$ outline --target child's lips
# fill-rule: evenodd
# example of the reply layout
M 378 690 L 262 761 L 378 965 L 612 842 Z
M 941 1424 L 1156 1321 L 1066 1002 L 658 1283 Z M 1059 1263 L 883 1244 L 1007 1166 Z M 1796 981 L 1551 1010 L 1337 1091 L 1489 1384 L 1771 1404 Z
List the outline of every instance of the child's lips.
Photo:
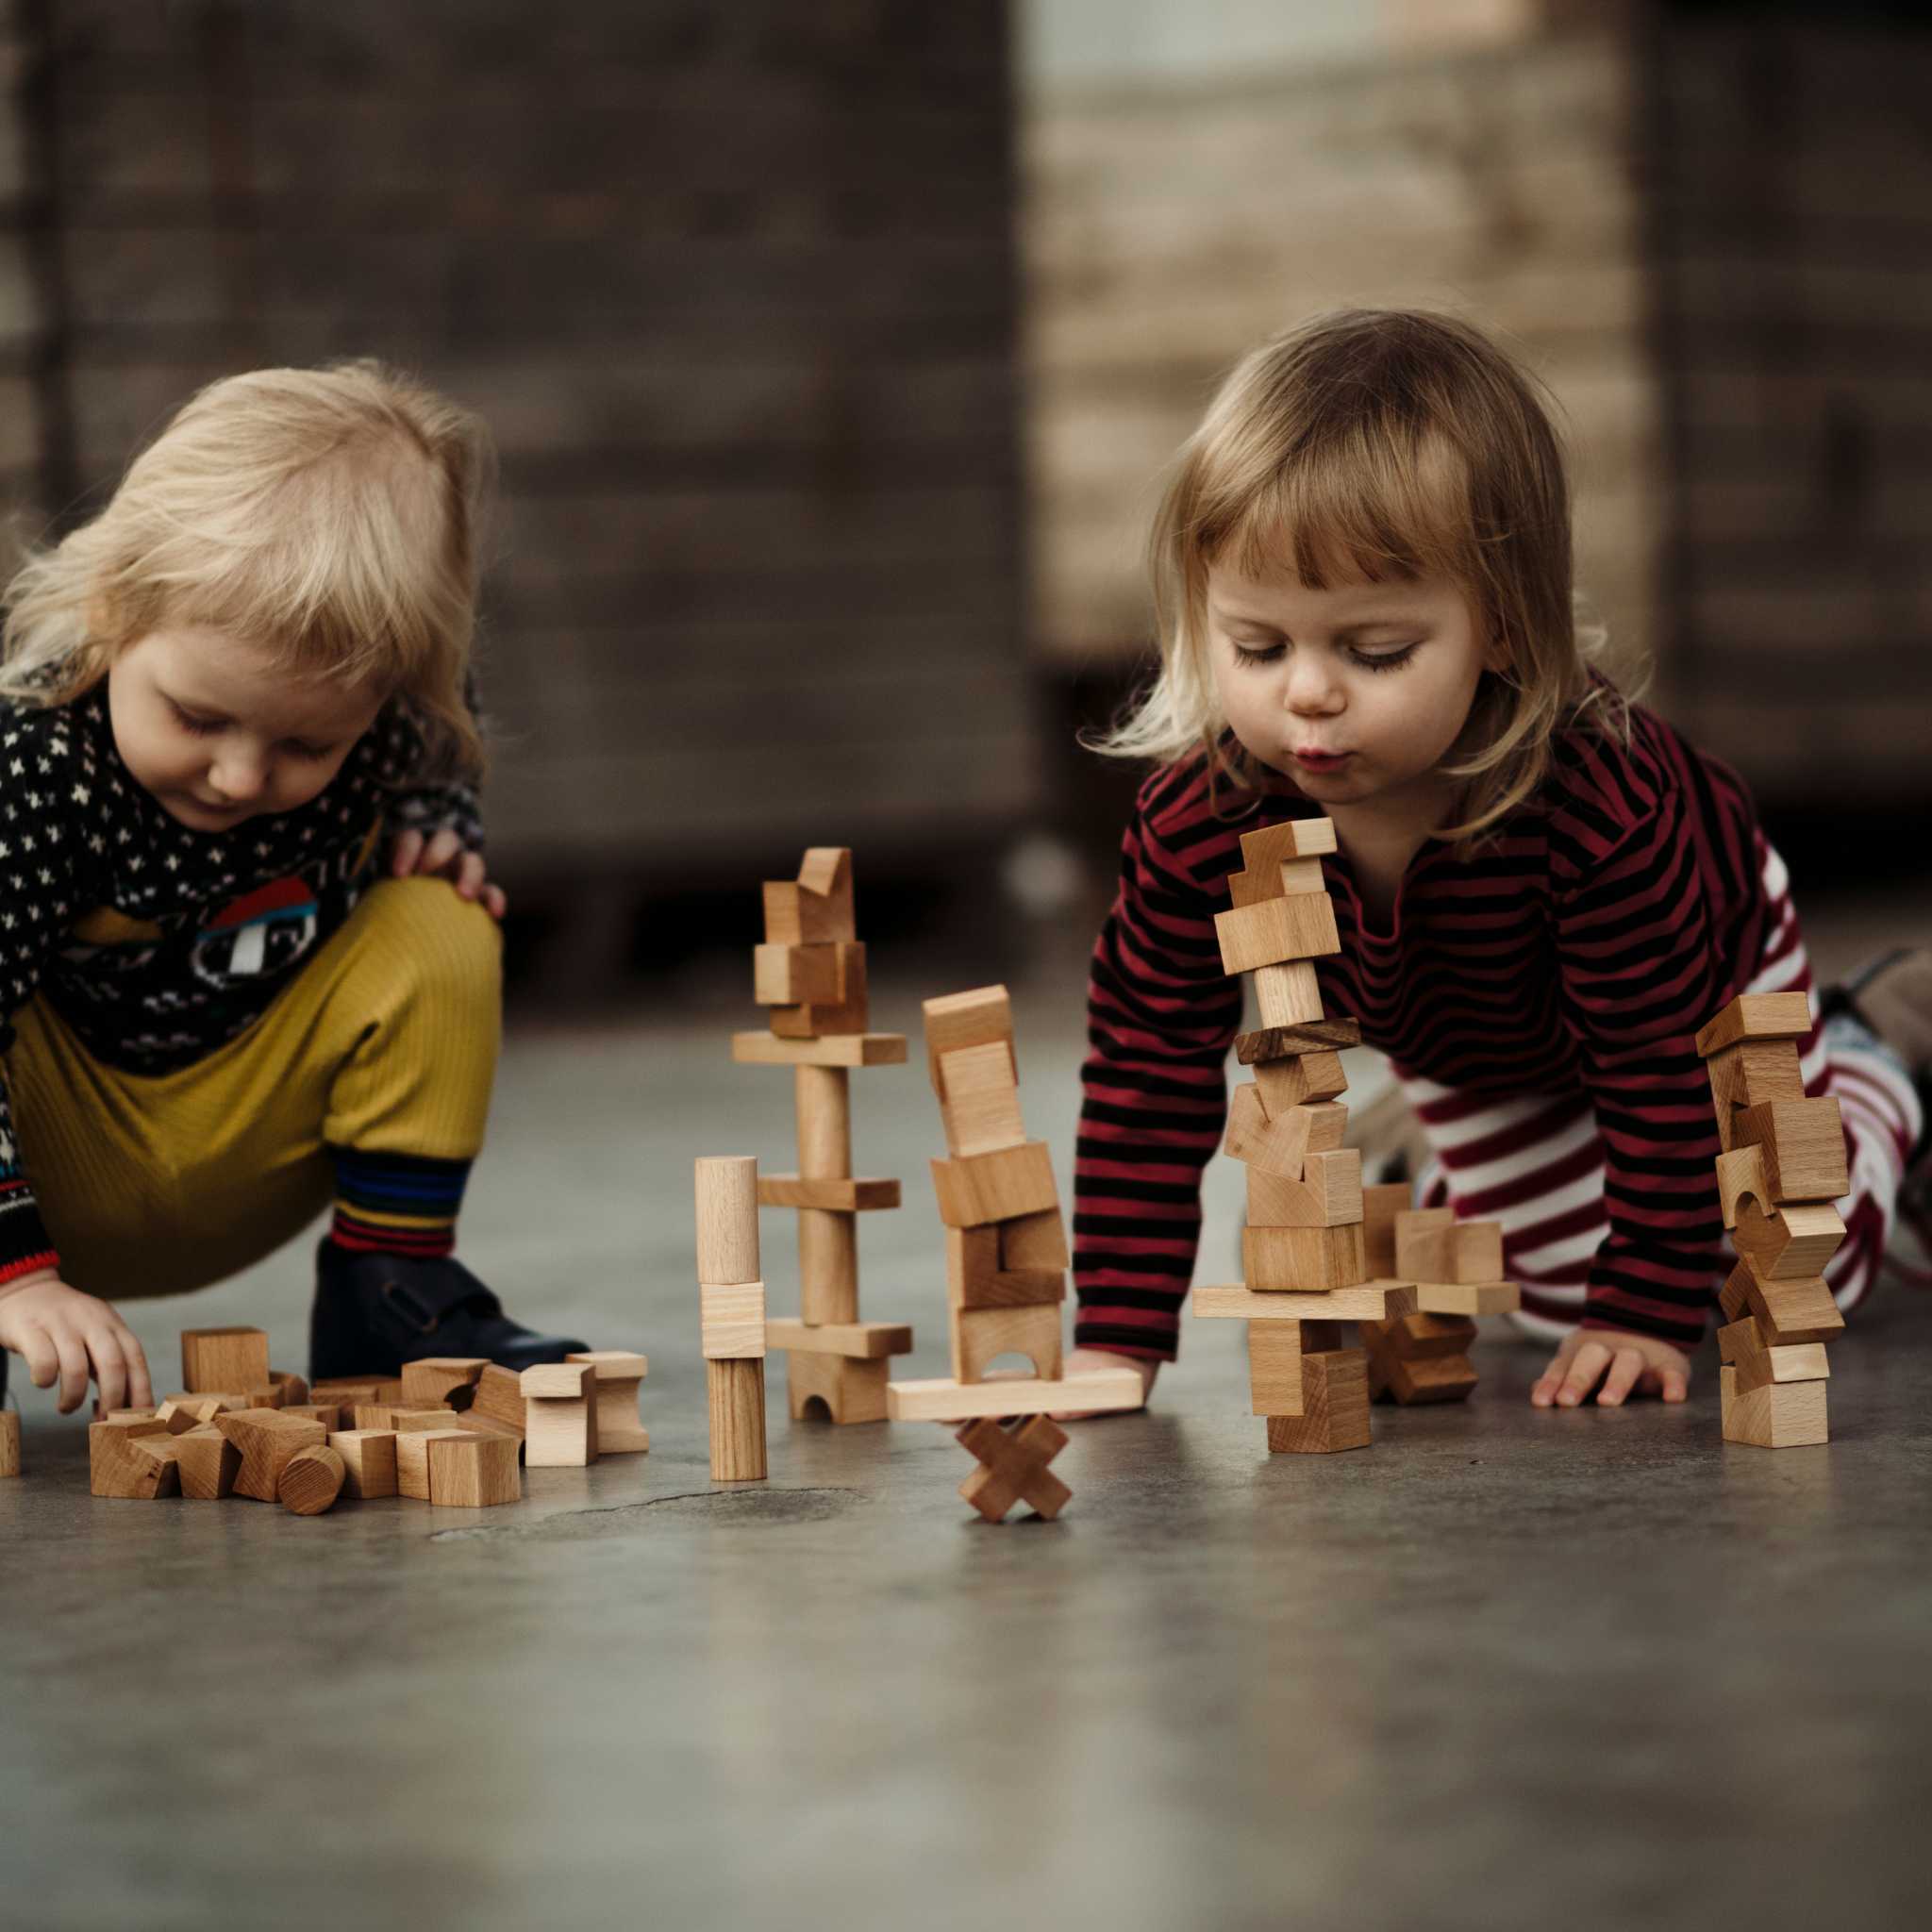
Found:
M 1296 761 L 1317 769 L 1333 769 L 1354 756 L 1351 751 L 1331 751 L 1310 747 L 1291 750 L 1291 755 Z

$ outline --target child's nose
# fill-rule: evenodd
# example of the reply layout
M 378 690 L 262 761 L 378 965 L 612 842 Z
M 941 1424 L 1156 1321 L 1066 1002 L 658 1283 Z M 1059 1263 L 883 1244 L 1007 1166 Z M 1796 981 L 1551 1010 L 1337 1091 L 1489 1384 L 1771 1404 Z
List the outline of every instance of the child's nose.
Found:
M 1340 688 L 1323 654 L 1308 649 L 1296 654 L 1290 663 L 1285 692 L 1286 707 L 1295 713 L 1322 713 L 1335 709 Z
M 237 802 L 244 802 L 258 796 L 265 787 L 266 770 L 261 760 L 240 755 L 228 755 L 219 760 L 211 775 L 214 786 L 225 797 Z

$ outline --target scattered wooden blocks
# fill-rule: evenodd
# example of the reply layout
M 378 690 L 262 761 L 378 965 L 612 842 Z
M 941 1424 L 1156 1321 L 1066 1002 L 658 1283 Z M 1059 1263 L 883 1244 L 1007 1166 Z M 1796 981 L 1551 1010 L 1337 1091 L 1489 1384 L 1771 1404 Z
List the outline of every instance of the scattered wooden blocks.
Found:
M 231 1326 L 183 1330 L 181 1336 L 182 1376 L 186 1390 L 193 1394 L 208 1391 L 251 1390 L 271 1383 L 267 1334 L 258 1327 Z
M 485 1371 L 492 1365 L 486 1358 L 425 1357 L 404 1363 L 401 1375 L 403 1401 L 418 1405 L 446 1404 L 454 1408 L 469 1407 L 471 1397 L 461 1391 L 474 1391 Z
M 297 1451 L 283 1467 L 278 1477 L 277 1496 L 289 1513 L 300 1516 L 315 1516 L 331 1509 L 344 1486 L 346 1472 L 342 1457 L 325 1442 Z
M 232 1485 L 232 1493 L 272 1503 L 277 1500 L 279 1478 L 288 1462 L 304 1448 L 325 1444 L 326 1432 L 319 1421 L 290 1416 L 280 1409 L 251 1409 L 220 1413 L 215 1424 L 239 1449 L 242 1460 Z
M 499 1364 L 491 1363 L 485 1367 L 474 1385 L 474 1394 L 468 1409 L 462 1412 L 466 1420 L 489 1422 L 521 1436 L 525 1429 L 525 1411 L 517 1373 Z
M 427 1503 L 432 1500 L 431 1484 L 430 1445 L 435 1441 L 479 1440 L 469 1431 L 452 1428 L 441 1431 L 416 1431 L 399 1434 L 395 1437 L 397 1491 L 400 1496 Z
M 641 1418 L 641 1382 L 648 1374 L 649 1363 L 646 1356 L 629 1351 L 595 1350 L 570 1355 L 566 1361 L 590 1365 L 595 1373 L 594 1393 L 598 1452 L 600 1456 L 648 1453 L 651 1439 Z
M 597 1374 L 593 1365 L 577 1360 L 559 1364 L 536 1365 L 522 1372 L 521 1386 L 526 1415 L 525 1456 L 530 1467 L 584 1467 L 598 1458 Z
M 1366 1357 L 1360 1349 L 1304 1355 L 1301 1358 L 1302 1376 L 1301 1407 L 1298 1413 L 1271 1415 L 1267 1420 L 1267 1439 L 1270 1454 L 1326 1454 L 1371 1446 L 1372 1438 Z
M 342 1462 L 344 1471 L 343 1493 L 359 1501 L 397 1495 L 397 1433 L 391 1430 L 358 1428 L 333 1433 L 327 1442 Z
M 194 1500 L 224 1500 L 232 1494 L 234 1482 L 242 1462 L 240 1447 L 211 1423 L 175 1437 L 179 1491 L 183 1497 Z
M 961 1484 L 959 1493 L 988 1522 L 1000 1523 L 1016 1503 L 1023 1501 L 1043 1519 L 1053 1520 L 1070 1500 L 1073 1491 L 1047 1466 L 1068 1443 L 1067 1434 L 1044 1415 L 1038 1415 L 1009 1429 L 989 1417 L 973 1421 L 958 1431 L 956 1439 L 981 1465 Z
M 153 1418 L 134 1417 L 95 1422 L 89 1425 L 90 1492 L 96 1497 L 144 1500 L 178 1491 L 178 1472 L 175 1461 L 136 1452 L 142 1441 L 157 1439 L 172 1447 L 175 1441 L 163 1424 Z
M 518 1442 L 513 1437 L 459 1431 L 430 1433 L 422 1438 L 427 1448 L 429 1503 L 438 1507 L 485 1507 L 520 1501 L 522 1493 Z

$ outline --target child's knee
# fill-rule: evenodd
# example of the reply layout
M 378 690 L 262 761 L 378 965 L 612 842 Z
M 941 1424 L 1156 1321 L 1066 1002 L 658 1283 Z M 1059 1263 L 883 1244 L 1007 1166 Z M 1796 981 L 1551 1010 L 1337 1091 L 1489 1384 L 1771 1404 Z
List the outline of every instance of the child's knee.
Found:
M 502 936 L 496 922 L 478 903 L 461 898 L 446 880 L 421 877 L 385 880 L 371 888 L 364 906 L 384 953 L 391 955 L 415 993 L 428 995 L 452 1014 L 471 1011 L 494 1015 L 501 1004 Z

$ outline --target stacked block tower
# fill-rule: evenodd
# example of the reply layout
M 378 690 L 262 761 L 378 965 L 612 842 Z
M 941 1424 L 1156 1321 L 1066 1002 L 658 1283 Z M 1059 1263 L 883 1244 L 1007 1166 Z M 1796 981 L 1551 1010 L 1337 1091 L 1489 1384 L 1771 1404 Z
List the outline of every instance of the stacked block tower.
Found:
M 761 1175 L 757 1186 L 758 1206 L 794 1208 L 798 1216 L 800 1317 L 768 1323 L 766 1345 L 787 1357 L 790 1415 L 798 1420 L 815 1404 L 836 1424 L 884 1420 L 889 1359 L 913 1346 L 909 1326 L 860 1321 L 857 1219 L 861 1212 L 899 1208 L 900 1181 L 852 1175 L 850 1074 L 854 1068 L 906 1062 L 905 1035 L 870 1032 L 866 949 L 857 939 L 850 851 L 846 848 L 808 849 L 797 878 L 763 884 L 765 941 L 755 950 L 755 998 L 770 1009 L 769 1029 L 734 1035 L 733 1060 L 793 1069 L 799 1167 L 796 1173 Z
M 1453 1209 L 1409 1208 L 1410 1189 L 1406 1182 L 1364 1189 L 1365 1263 L 1371 1277 L 1391 1277 L 1413 1284 L 1415 1311 L 1361 1324 L 1371 1397 L 1406 1406 L 1466 1400 L 1479 1379 L 1468 1357 L 1477 1333 L 1474 1316 L 1512 1310 L 1520 1306 L 1519 1288 L 1503 1277 L 1503 1236 L 1500 1222 L 1457 1219 Z
M 1340 951 L 1340 938 L 1319 859 L 1337 847 L 1332 821 L 1308 818 L 1260 829 L 1241 839 L 1243 869 L 1229 877 L 1232 909 L 1216 916 L 1224 969 L 1252 977 L 1261 1025 L 1237 1039 L 1237 1058 L 1256 1075 L 1232 1096 L 1225 1150 L 1248 1168 L 1243 1285 L 1195 1289 L 1195 1316 L 1247 1320 L 1253 1413 L 1265 1418 L 1271 1453 L 1327 1453 L 1370 1445 L 1369 1360 L 1365 1348 L 1345 1346 L 1344 1324 L 1384 1321 L 1417 1311 L 1412 1286 L 1397 1279 L 1367 1279 L 1360 1154 L 1341 1145 L 1348 1119 L 1340 1050 L 1360 1042 L 1357 1023 L 1324 1019 L 1313 959 Z
M 1070 1257 L 1048 1145 L 1026 1137 L 1021 1114 L 1010 1001 L 1004 987 L 989 987 L 924 1002 L 928 1067 L 944 1126 L 949 1158 L 931 1162 L 941 1221 L 945 1224 L 952 1378 L 891 1383 L 887 1395 L 893 1419 L 968 1422 L 957 1438 L 980 1463 L 960 1492 L 988 1521 L 1000 1521 L 1016 1501 L 1026 1501 L 1041 1516 L 1056 1516 L 1072 1493 L 1047 1466 L 1068 1441 L 1047 1412 L 1137 1407 L 1144 1400 L 1141 1374 L 1130 1367 L 1066 1380 L 1062 1376 L 1061 1307 Z M 1024 1356 L 1034 1373 L 1019 1377 L 991 1370 L 1006 1353 Z M 1009 1430 L 1000 1417 L 1031 1417 Z
M 1822 1443 L 1828 1440 L 1825 1344 L 1841 1333 L 1844 1324 L 1821 1270 L 1844 1239 L 1845 1227 L 1833 1204 L 1849 1191 L 1848 1162 L 1838 1100 L 1805 1096 L 1797 1045 L 1811 1027 L 1807 995 L 1798 992 L 1739 995 L 1698 1034 L 1695 1044 L 1707 1063 L 1722 1150 L 1716 1163 L 1723 1217 L 1740 1257 L 1721 1293 L 1721 1406 L 1723 1440 L 1770 1448 Z

